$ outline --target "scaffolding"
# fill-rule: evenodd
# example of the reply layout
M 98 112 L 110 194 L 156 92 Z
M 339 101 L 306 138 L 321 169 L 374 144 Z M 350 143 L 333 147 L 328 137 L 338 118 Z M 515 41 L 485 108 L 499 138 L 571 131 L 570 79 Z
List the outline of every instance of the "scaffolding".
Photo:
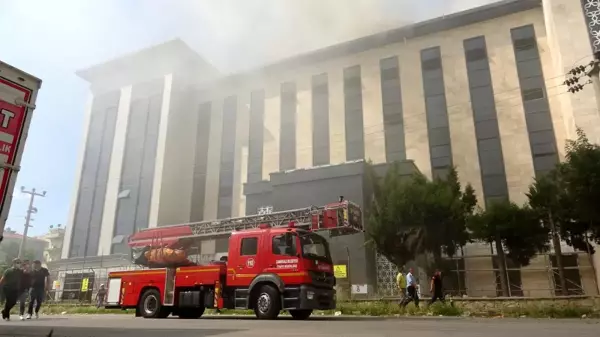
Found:
M 472 255 L 463 255 L 452 258 L 445 258 L 443 266 L 433 267 L 442 270 L 445 293 L 453 296 L 464 297 L 504 297 L 500 279 L 501 269 L 498 265 L 497 255 L 488 254 Z M 519 266 L 507 260 L 506 270 L 508 283 L 508 297 L 553 297 L 563 295 L 560 285 L 559 274 L 553 252 L 535 255 L 528 266 Z M 586 295 L 591 296 L 599 294 L 596 275 L 590 256 L 586 252 L 574 252 L 563 253 L 563 262 L 565 273 L 567 295 Z M 377 297 L 396 296 L 401 295 L 396 283 L 397 268 L 380 255 L 377 260 Z M 414 268 L 416 278 L 420 280 L 421 292 L 425 294 L 429 293 L 429 277 L 427 271 L 431 265 L 415 262 L 406 266 Z

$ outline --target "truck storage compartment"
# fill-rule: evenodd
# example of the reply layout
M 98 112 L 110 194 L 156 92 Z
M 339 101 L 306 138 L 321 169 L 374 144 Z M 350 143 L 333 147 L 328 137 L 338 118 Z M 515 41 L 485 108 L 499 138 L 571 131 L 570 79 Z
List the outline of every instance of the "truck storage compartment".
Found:
M 194 290 L 192 291 L 183 291 L 179 293 L 179 307 L 199 307 L 203 306 L 202 295 L 201 291 L 199 290 Z

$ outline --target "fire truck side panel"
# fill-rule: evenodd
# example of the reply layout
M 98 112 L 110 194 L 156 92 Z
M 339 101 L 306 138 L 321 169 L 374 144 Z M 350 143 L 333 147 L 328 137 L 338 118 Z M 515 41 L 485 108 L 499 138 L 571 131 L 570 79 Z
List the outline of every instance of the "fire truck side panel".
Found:
M 140 270 L 109 273 L 109 278 L 121 278 L 121 308 L 133 308 L 137 307 L 140 298 L 144 291 L 151 288 L 156 288 L 159 292 L 161 297 L 163 299 L 166 276 L 166 269 L 150 269 L 148 270 Z
M 213 287 L 217 280 L 223 282 L 224 277 L 227 268 L 225 264 L 214 264 L 216 265 L 199 266 L 183 267 L 177 268 L 175 282 L 176 288 L 187 287 L 208 286 Z

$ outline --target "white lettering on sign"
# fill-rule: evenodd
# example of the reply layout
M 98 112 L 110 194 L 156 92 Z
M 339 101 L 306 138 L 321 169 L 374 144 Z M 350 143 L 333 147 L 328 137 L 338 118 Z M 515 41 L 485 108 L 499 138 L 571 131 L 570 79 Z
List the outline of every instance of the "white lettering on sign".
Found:
M 2 128 L 8 128 L 10 121 L 16 115 L 12 112 L 7 110 L 2 110 L 0 113 L 2 115 L 0 124 L 1 124 Z
M 255 263 L 254 259 L 253 258 L 249 258 L 246 263 L 246 265 L 249 269 L 250 268 L 254 267 Z
M 276 267 L 279 269 L 290 269 L 297 268 L 298 259 L 282 259 L 280 260 L 276 260 Z
M 0 153 L 8 153 L 6 154 L 10 153 L 11 149 L 11 145 L 6 144 L 2 144 L 0 147 Z

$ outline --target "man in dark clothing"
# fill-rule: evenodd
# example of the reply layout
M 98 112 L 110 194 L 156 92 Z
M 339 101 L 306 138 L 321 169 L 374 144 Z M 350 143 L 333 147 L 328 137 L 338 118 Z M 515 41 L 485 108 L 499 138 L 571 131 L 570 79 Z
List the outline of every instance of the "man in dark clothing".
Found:
M 24 320 L 25 307 L 26 303 L 29 293 L 32 282 L 30 272 L 31 273 L 29 260 L 23 260 L 21 267 L 22 272 L 18 299 L 20 312 L 19 311 L 20 317 L 19 315 L 20 320 Z
M 431 280 L 430 287 L 430 293 L 432 293 L 432 297 L 429 304 L 433 304 L 436 300 L 440 300 L 443 304 L 445 302 L 445 298 L 444 298 L 442 281 L 441 272 L 438 270 L 436 270 Z
M 6 269 L 0 281 L 0 285 L 4 292 L 6 301 L 5 302 L 4 308 L 2 311 L 2 318 L 6 320 L 10 320 L 10 310 L 14 307 L 16 303 L 18 298 L 21 279 L 22 272 L 20 268 L 22 262 L 18 259 L 14 259 L 13 264 L 10 268 Z
M 45 298 L 46 290 L 49 289 L 49 273 L 47 269 L 42 267 L 40 261 L 36 260 L 33 264 L 33 269 L 31 273 L 32 284 L 30 292 L 30 301 L 29 303 L 27 319 L 31 319 L 33 312 L 34 302 L 36 303 L 35 308 L 35 317 L 38 318 L 41 305 Z

